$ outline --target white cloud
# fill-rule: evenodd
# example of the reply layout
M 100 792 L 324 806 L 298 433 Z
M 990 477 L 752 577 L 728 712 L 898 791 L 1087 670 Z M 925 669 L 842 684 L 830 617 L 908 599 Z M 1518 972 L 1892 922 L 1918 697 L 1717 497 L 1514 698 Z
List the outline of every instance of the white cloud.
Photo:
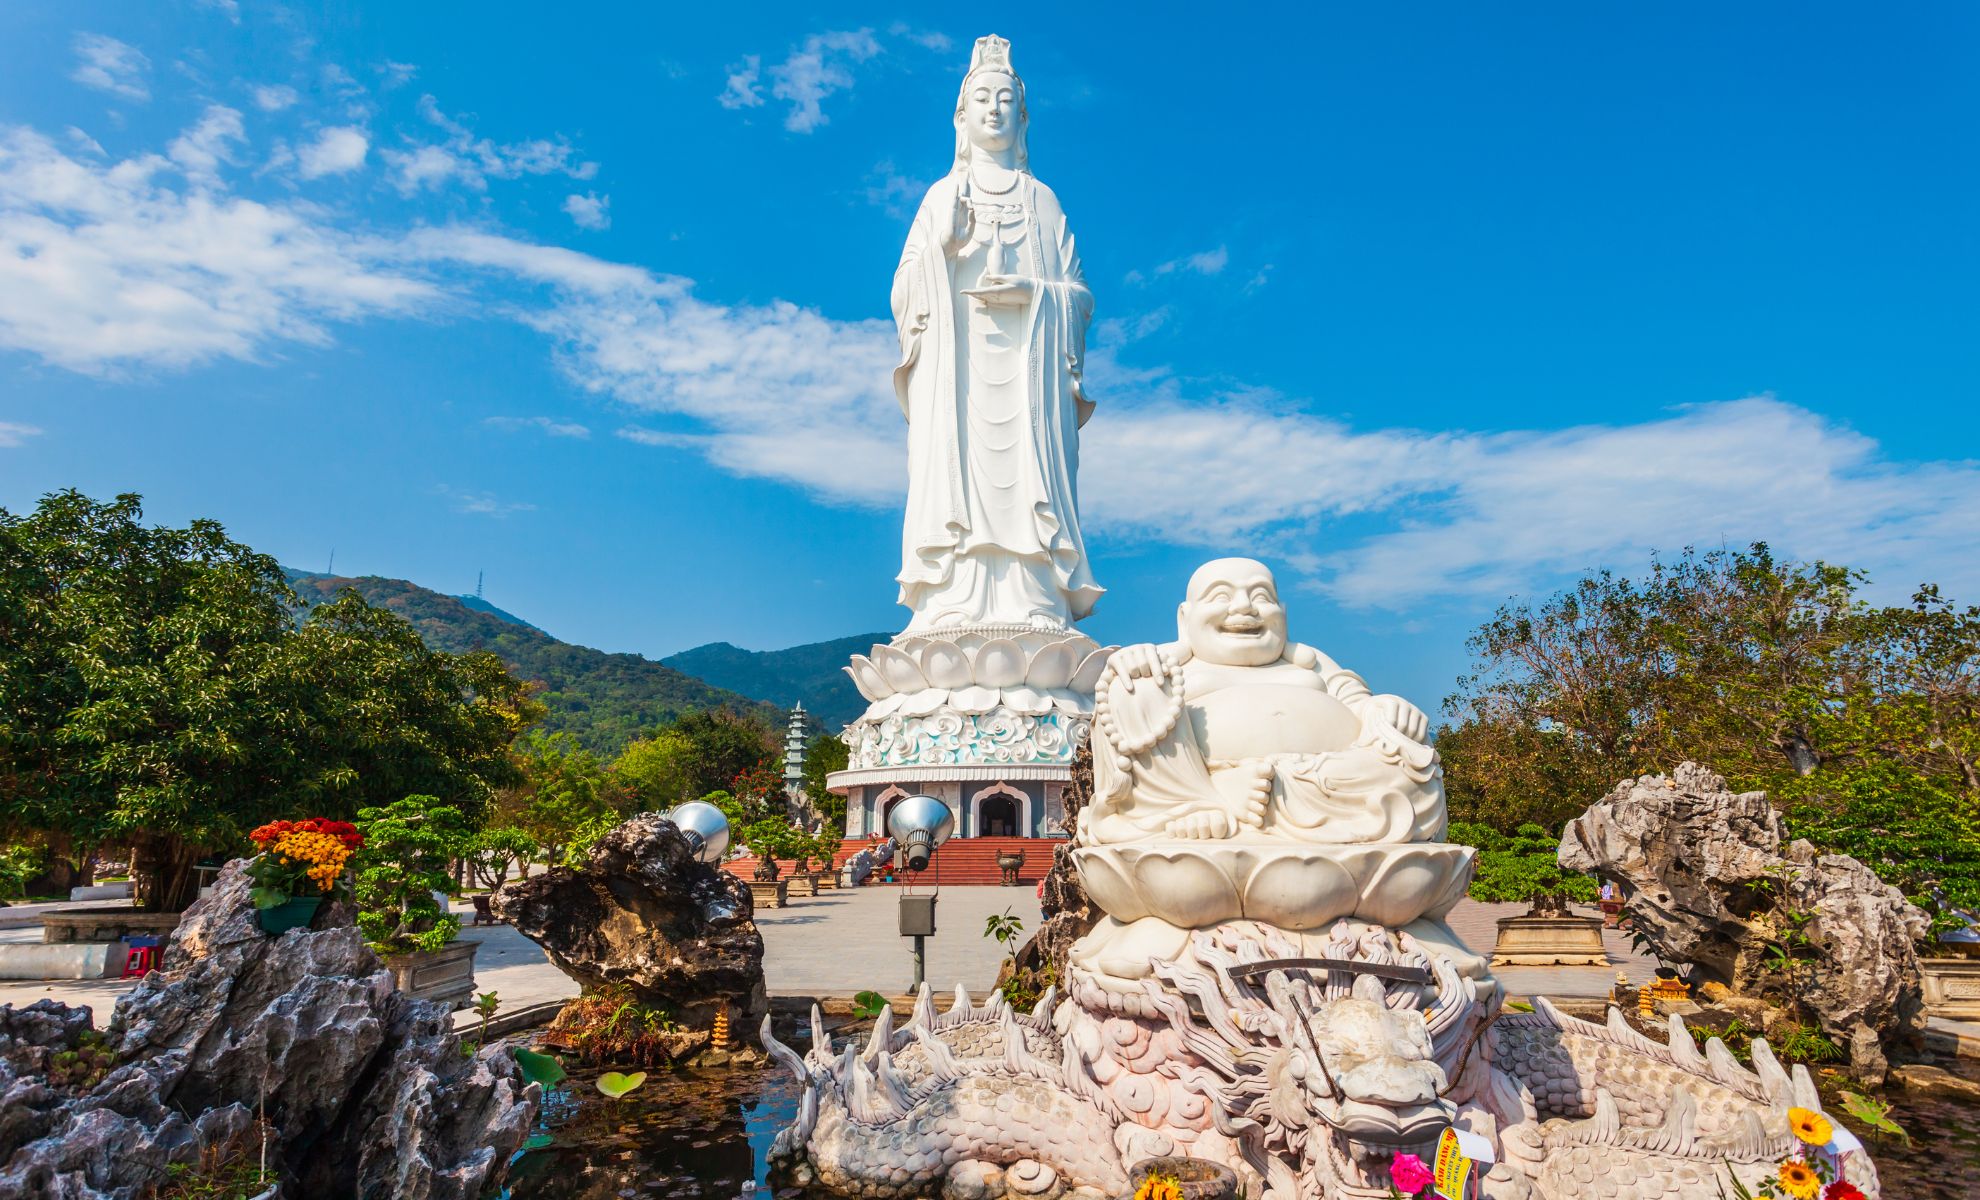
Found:
M 483 419 L 485 425 L 508 432 L 516 432 L 527 429 L 537 429 L 552 437 L 586 439 L 590 438 L 591 430 L 584 425 L 570 422 L 562 422 L 548 416 L 523 417 L 495 416 Z
M 259 360 L 275 342 L 328 343 L 328 323 L 425 309 L 440 295 L 434 286 L 385 262 L 388 246 L 332 227 L 309 207 L 259 203 L 230 193 L 214 174 L 238 128 L 238 113 L 213 108 L 172 145 L 173 158 L 188 171 L 189 183 L 175 187 L 168 159 L 152 154 L 106 164 L 72 158 L 37 131 L 0 126 L 0 344 L 85 374 L 103 375 L 138 366 L 183 367 L 220 358 Z
M 387 60 L 380 63 L 377 69 L 381 77 L 381 87 L 388 91 L 404 85 L 417 76 L 418 68 L 413 64 Z
M 904 23 L 897 22 L 890 26 L 888 31 L 890 35 L 904 38 L 932 52 L 945 53 L 953 47 L 953 41 L 949 36 L 938 31 L 917 30 Z
M 501 519 L 517 512 L 534 511 L 536 507 L 533 503 L 504 501 L 492 493 L 484 491 L 472 491 L 456 489 L 444 484 L 438 484 L 431 489 L 432 494 L 445 498 L 454 512 L 466 515 L 486 516 Z
M 343 99 L 350 100 L 366 94 L 366 89 L 351 73 L 338 64 L 330 63 L 323 66 L 320 71 L 320 77 L 325 87 Z
M 76 35 L 73 45 L 78 61 L 70 76 L 73 81 L 136 102 L 148 102 L 150 95 L 144 76 L 150 67 L 149 59 L 140 51 L 124 42 L 104 35 L 84 32 Z
M 928 182 L 905 175 L 899 172 L 892 160 L 882 160 L 868 176 L 865 189 L 867 202 L 883 209 L 890 215 L 903 220 L 911 218 L 928 188 Z
M 210 181 L 223 163 L 232 163 L 232 144 L 244 139 L 244 126 L 239 111 L 225 106 L 211 105 L 204 111 L 199 120 L 167 145 L 167 155 L 181 167 L 189 178 L 199 181 Z
M 790 103 L 783 125 L 792 132 L 808 133 L 829 122 L 821 104 L 828 97 L 855 84 L 852 67 L 881 53 L 881 46 L 870 29 L 822 32 L 810 35 L 781 62 L 769 67 L 771 96 Z M 720 104 L 731 109 L 759 107 L 765 103 L 760 81 L 762 57 L 751 54 L 729 68 L 724 91 L 717 97 Z
M 890 320 L 839 320 L 785 301 L 734 306 L 700 298 L 693 281 L 470 227 L 424 227 L 399 235 L 354 234 L 314 206 L 258 203 L 232 193 L 220 179 L 239 132 L 239 115 L 216 105 L 162 155 L 100 163 L 30 130 L 0 128 L 0 343 L 81 373 L 264 357 L 283 342 L 325 343 L 331 324 L 381 315 L 424 315 L 452 295 L 469 304 L 482 283 L 505 291 L 481 310 L 523 322 L 549 339 L 556 364 L 581 389 L 639 414 L 616 432 L 621 439 L 694 453 L 732 474 L 790 484 L 831 502 L 893 507 L 904 489 L 904 427 L 887 378 L 899 352 Z M 1087 378 L 1101 410 L 1083 433 L 1084 512 L 1099 535 L 1270 554 L 1288 561 L 1345 604 L 1415 609 L 1443 600 L 1490 600 L 1598 565 L 1638 566 L 1650 550 L 1766 539 L 1785 553 L 1862 566 L 1892 589 L 1933 578 L 1958 596 L 1980 592 L 1980 462 L 1896 462 L 1866 436 L 1770 396 L 1695 406 L 1644 421 L 1553 430 L 1436 431 L 1359 427 L 1306 412 L 1297 400 L 1253 388 L 1206 389 L 1165 371 L 1122 364 L 1121 349 L 1161 320 L 1160 310 L 1096 327 Z M 497 516 L 528 508 L 483 492 L 443 491 L 458 511 Z M 582 426 L 545 417 L 494 418 L 491 426 L 576 438 Z
M 9 448 L 17 448 L 24 445 L 27 438 L 41 435 L 44 431 L 37 427 L 16 422 L 0 421 L 0 449 Z
M 590 192 L 582 195 L 572 194 L 567 197 L 562 208 L 579 227 L 590 230 L 603 230 L 610 226 L 609 197 Z
M 1159 278 L 1180 272 L 1192 273 L 1206 277 L 1215 276 L 1223 271 L 1230 261 L 1227 247 L 1221 245 L 1213 249 L 1193 254 L 1161 263 L 1152 268 L 1147 274 L 1137 270 L 1129 272 L 1125 278 L 1128 283 L 1143 283 L 1150 276 Z M 1259 276 L 1253 283 L 1262 283 L 1262 271 Z
M 440 143 L 412 143 L 409 150 L 382 150 L 382 156 L 395 169 L 397 187 L 408 196 L 425 189 L 440 189 L 453 180 L 476 191 L 486 190 L 487 177 L 511 179 L 527 175 L 562 174 L 581 181 L 592 178 L 597 172 L 597 163 L 577 160 L 575 149 L 562 139 L 535 139 L 514 143 L 498 144 L 487 138 L 479 138 L 460 120 L 447 115 L 430 94 L 422 96 L 417 106 L 422 116 L 448 136 Z
M 807 36 L 801 48 L 770 69 L 772 96 L 791 103 L 784 127 L 794 132 L 809 133 L 829 121 L 822 110 L 822 101 L 837 91 L 854 86 L 850 67 L 880 54 L 880 46 L 869 29 L 850 31 L 834 31 Z
M 266 112 L 281 111 L 296 104 L 299 98 L 296 88 L 286 85 L 256 85 L 251 90 L 252 99 L 258 108 Z
M 300 173 L 304 179 L 318 178 L 325 175 L 346 173 L 362 166 L 369 147 L 369 139 L 363 130 L 348 125 L 323 129 L 315 141 L 303 145 L 297 152 Z
M 215 11 L 226 17 L 232 23 L 239 25 L 241 18 L 238 0 L 196 0 L 196 7 Z
M 75 126 L 69 126 L 66 130 L 67 137 L 81 149 L 97 157 L 104 157 L 106 152 L 100 143 L 86 132 Z
M 748 55 L 741 62 L 728 68 L 724 91 L 718 95 L 717 100 L 724 108 L 733 109 L 762 106 L 765 102 L 759 85 L 761 58 L 756 55 Z

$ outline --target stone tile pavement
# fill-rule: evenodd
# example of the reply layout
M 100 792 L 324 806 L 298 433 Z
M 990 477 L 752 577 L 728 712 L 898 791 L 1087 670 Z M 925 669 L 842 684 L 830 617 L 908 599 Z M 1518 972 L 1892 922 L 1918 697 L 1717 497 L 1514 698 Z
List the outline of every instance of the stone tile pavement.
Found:
M 906 992 L 911 978 L 911 940 L 898 935 L 896 887 L 829 891 L 756 916 L 766 945 L 766 978 L 773 997 L 848 997 L 867 988 L 892 995 Z M 928 943 L 928 979 L 938 992 L 949 992 L 960 981 L 979 999 L 994 983 L 1002 957 L 1002 949 L 983 935 L 986 918 L 1008 910 L 1023 921 L 1027 935 L 1039 925 L 1039 908 L 1033 887 L 949 887 L 941 890 L 937 910 L 937 934 Z M 540 949 L 509 926 L 468 926 L 472 907 L 462 903 L 463 936 L 477 941 L 476 988 L 498 992 L 505 1014 L 574 996 L 578 987 L 547 961 Z M 1632 951 L 1625 936 L 1605 930 L 1605 942 L 1613 962 L 1607 967 L 1513 967 L 1496 972 L 1509 994 L 1587 998 L 1605 996 L 1619 968 L 1634 983 L 1650 977 L 1655 961 Z M 0 982 L 0 1004 L 24 1005 L 45 997 L 93 1006 L 98 1024 L 107 1020 L 115 998 L 135 982 L 118 980 Z M 1520 913 L 1523 905 L 1485 905 L 1466 900 L 1450 917 L 1452 927 L 1475 951 L 1488 952 L 1496 936 L 1495 919 Z M 456 1015 L 457 1026 L 471 1026 L 477 1019 L 467 1011 Z

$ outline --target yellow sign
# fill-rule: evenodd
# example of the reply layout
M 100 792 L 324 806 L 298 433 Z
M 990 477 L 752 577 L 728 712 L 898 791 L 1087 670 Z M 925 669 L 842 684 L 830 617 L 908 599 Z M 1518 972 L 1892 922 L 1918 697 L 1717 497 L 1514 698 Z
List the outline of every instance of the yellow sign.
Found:
M 1436 1195 L 1446 1200 L 1471 1200 L 1470 1184 L 1475 1165 L 1481 1161 L 1489 1165 L 1493 1160 L 1492 1146 L 1488 1139 L 1448 1127 L 1440 1137 L 1435 1156 L 1434 1179 Z

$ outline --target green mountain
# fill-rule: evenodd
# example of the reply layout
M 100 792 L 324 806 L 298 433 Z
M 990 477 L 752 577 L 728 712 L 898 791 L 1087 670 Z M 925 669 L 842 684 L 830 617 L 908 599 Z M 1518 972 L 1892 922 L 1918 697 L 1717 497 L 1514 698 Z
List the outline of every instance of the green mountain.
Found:
M 663 664 L 732 691 L 785 708 L 800 700 L 814 718 L 814 729 L 835 733 L 860 716 L 867 704 L 843 669 L 852 654 L 867 652 L 873 644 L 889 641 L 890 634 L 875 632 L 773 651 L 748 651 L 725 642 L 706 644 L 662 659 Z
M 642 732 L 688 712 L 724 706 L 754 713 L 778 727 L 785 718 L 780 708 L 710 684 L 670 666 L 633 654 L 612 654 L 563 642 L 524 621 L 474 598 L 445 595 L 403 580 L 378 577 L 342 577 L 288 570 L 290 583 L 311 607 L 335 598 L 344 588 L 355 588 L 369 604 L 390 610 L 410 622 L 430 647 L 453 653 L 487 649 L 502 658 L 516 675 L 543 685 L 538 697 L 550 708 L 542 726 L 551 732 L 567 731 L 589 749 L 609 757 Z

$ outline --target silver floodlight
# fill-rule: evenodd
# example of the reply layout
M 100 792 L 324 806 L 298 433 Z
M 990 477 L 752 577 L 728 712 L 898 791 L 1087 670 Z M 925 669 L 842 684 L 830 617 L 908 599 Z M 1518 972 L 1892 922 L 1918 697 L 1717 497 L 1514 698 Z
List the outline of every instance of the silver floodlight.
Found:
M 729 847 L 730 829 L 727 817 L 715 806 L 702 801 L 692 801 L 680 805 L 665 814 L 666 818 L 678 827 L 688 841 L 693 856 L 700 862 L 711 865 L 720 863 Z
M 912 795 L 896 803 L 888 814 L 887 831 L 898 843 L 904 856 L 907 871 L 918 872 L 927 868 L 931 854 L 952 835 L 955 825 L 954 814 L 941 800 L 927 795 Z

